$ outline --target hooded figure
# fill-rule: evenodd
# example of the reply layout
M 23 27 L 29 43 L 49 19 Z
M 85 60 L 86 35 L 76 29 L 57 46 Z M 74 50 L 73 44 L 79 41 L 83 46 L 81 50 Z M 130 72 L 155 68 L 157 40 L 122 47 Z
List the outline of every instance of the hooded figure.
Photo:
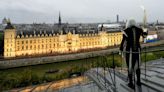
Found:
M 127 23 L 126 25 L 126 29 L 123 32 L 123 37 L 120 48 L 120 51 L 123 52 L 125 60 L 126 60 L 126 62 L 128 69 L 128 77 L 129 81 L 128 86 L 132 88 L 134 88 L 133 80 L 132 76 L 133 78 L 134 69 L 135 65 L 137 65 L 136 69 L 137 81 L 137 85 L 141 86 L 139 85 L 141 85 L 140 78 L 140 52 L 141 48 L 140 43 L 140 37 L 142 36 L 144 37 L 148 34 L 144 32 L 143 31 L 141 28 L 137 27 L 136 23 L 134 19 L 130 19 Z

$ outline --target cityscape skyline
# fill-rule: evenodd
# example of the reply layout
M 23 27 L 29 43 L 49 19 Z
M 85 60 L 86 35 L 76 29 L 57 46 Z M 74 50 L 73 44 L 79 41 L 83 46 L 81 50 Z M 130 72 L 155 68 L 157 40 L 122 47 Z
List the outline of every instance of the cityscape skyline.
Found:
M 4 17 L 9 18 L 15 23 L 35 23 L 33 22 L 40 23 L 44 23 L 42 22 L 49 23 L 56 23 L 58 22 L 58 18 L 59 12 L 61 12 L 62 22 L 75 23 L 90 23 L 105 22 L 109 21 L 112 22 L 116 21 L 116 15 L 118 14 L 120 18 L 120 21 L 126 20 L 132 17 L 138 21 L 138 22 L 142 22 L 143 18 L 143 12 L 140 6 L 144 5 L 147 11 L 148 21 L 149 22 L 156 22 L 158 19 L 160 23 L 164 21 L 163 17 L 164 13 L 162 12 L 161 12 L 164 1 L 160 0 L 158 0 L 158 2 L 155 0 L 147 1 L 149 0 L 132 0 L 134 1 L 128 0 L 121 1 L 115 0 L 65 0 L 51 0 L 47 1 L 41 0 L 13 0 L 1 0 L 0 2 L 1 4 L 0 8 L 1 16 L 0 14 L 0 19 L 1 21 Z

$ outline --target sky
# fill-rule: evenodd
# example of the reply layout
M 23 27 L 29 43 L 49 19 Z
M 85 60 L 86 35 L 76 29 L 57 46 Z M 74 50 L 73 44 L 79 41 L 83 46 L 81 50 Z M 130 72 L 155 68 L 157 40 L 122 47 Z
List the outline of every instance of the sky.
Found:
M 11 22 L 18 23 L 51 23 L 58 22 L 58 18 L 59 12 L 60 11 L 62 19 L 62 22 L 75 23 L 85 23 L 106 22 L 112 22 L 116 21 L 116 15 L 118 14 L 120 18 L 121 21 L 126 20 L 130 18 L 134 18 L 136 21 L 141 22 L 143 19 L 143 11 L 140 7 L 140 6 L 144 6 L 147 12 L 147 16 L 148 22 L 154 22 L 159 19 L 159 22 L 164 22 L 164 11 L 163 13 L 164 7 L 164 0 L 0 0 L 0 19 L 1 21 L 4 17 L 12 19 L 11 20 Z

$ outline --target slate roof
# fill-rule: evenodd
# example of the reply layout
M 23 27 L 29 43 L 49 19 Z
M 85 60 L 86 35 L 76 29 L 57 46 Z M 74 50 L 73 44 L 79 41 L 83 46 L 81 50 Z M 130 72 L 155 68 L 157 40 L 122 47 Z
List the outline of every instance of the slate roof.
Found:
M 6 24 L 8 25 L 4 28 L 7 29 L 14 29 L 14 27 L 10 22 Z

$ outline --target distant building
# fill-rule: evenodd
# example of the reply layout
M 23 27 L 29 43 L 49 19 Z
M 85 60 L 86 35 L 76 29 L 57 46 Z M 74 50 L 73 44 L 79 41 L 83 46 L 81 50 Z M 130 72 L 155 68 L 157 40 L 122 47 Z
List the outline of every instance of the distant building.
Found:
M 8 19 L 4 18 L 1 23 L 0 26 L 0 31 L 3 31 L 6 25 L 7 25 L 7 21 L 10 21 L 10 19 Z
M 7 20 L 8 21 L 5 17 L 2 21 L 2 24 L 7 24 Z
M 159 41 L 160 40 L 164 40 L 164 29 L 158 29 L 157 33 Z
M 122 30 L 123 28 L 123 26 L 121 24 L 117 23 L 113 23 L 109 24 L 99 24 L 98 27 L 99 31 L 103 25 L 104 29 L 105 27 L 107 31 L 111 31 Z
M 122 35 L 121 31 L 106 31 L 106 28 L 103 27 L 102 30 L 98 31 L 94 31 L 90 32 L 90 31 L 83 32 L 79 32 L 74 30 L 63 29 L 58 29 L 58 32 L 52 30 L 46 31 L 44 30 L 43 32 L 42 30 L 38 31 L 32 31 L 28 32 L 28 31 L 25 32 L 21 31 L 17 31 L 15 27 L 9 22 L 8 23 L 4 31 L 4 58 L 17 57 L 17 56 L 34 55 L 42 54 L 55 53 L 64 53 L 75 52 L 81 50 L 96 48 L 105 48 L 109 46 L 113 46 L 118 45 L 120 44 L 122 39 Z
M 154 42 L 158 40 L 158 36 L 157 31 L 148 31 L 148 35 L 147 35 L 146 40 L 147 44 L 149 42 Z

